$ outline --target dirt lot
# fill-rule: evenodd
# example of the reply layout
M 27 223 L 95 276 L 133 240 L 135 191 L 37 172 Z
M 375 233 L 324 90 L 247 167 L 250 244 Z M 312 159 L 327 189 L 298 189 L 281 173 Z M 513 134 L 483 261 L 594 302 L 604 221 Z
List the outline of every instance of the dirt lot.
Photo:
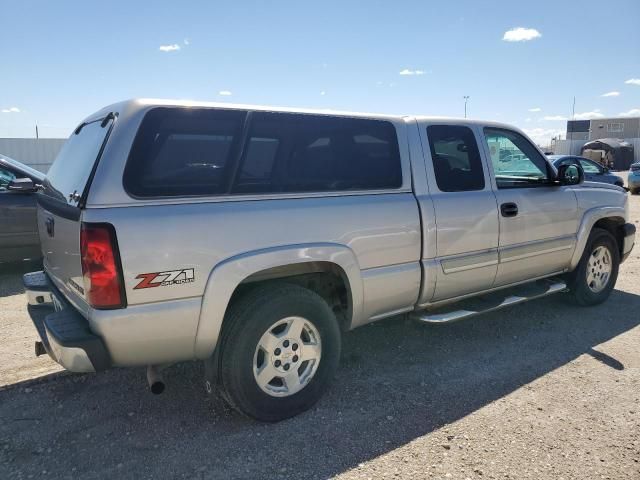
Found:
M 35 332 L 26 314 L 18 269 L 0 274 L 0 421 L 0 478 L 303 478 L 580 479 L 640 479 L 640 247 L 622 267 L 616 290 L 606 304 L 588 310 L 571 306 L 562 294 L 452 325 L 426 326 L 395 318 L 346 334 L 342 364 L 333 387 L 312 411 L 276 425 L 257 424 L 227 410 L 218 398 L 204 394 L 200 365 L 193 363 L 174 366 L 167 372 L 168 391 L 159 397 L 148 393 L 143 369 L 115 370 L 97 375 L 66 375 L 47 357 L 33 358 Z M 640 196 L 630 197 L 633 221 L 640 219 Z

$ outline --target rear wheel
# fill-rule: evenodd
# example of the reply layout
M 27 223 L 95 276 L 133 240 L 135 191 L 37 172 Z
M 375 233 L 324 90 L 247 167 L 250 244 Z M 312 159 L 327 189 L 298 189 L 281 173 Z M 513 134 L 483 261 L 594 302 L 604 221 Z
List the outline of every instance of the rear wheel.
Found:
M 338 366 L 341 340 L 340 331 L 335 316 L 325 301 L 316 293 L 296 285 L 288 284 L 274 284 L 255 288 L 235 303 L 226 316 L 222 342 L 220 378 L 222 382 L 223 395 L 231 406 L 242 413 L 259 420 L 273 422 L 293 416 L 310 408 L 326 390 Z
M 577 303 L 585 306 L 596 305 L 603 302 L 608 298 L 616 283 L 620 261 L 618 245 L 615 238 L 606 230 L 595 228 L 591 233 L 581 259 L 577 267 L 568 277 L 568 285 Z

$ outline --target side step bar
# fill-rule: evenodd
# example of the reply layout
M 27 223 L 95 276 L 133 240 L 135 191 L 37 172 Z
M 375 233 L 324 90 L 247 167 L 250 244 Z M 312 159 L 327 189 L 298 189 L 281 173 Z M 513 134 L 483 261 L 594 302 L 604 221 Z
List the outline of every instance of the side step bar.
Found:
M 469 318 L 484 313 L 493 311 L 567 290 L 567 286 L 565 282 L 559 279 L 554 278 L 537 281 L 531 284 L 526 284 L 463 300 L 447 306 L 431 310 L 422 310 L 412 313 L 411 317 L 416 320 L 427 323 L 449 323 Z

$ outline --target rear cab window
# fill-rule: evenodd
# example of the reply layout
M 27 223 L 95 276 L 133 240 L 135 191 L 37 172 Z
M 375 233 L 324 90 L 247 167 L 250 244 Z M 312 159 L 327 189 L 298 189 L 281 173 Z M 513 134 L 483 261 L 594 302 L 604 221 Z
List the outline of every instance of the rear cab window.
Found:
M 86 191 L 95 167 L 111 129 L 114 116 L 108 116 L 79 126 L 71 135 L 65 143 L 53 164 L 47 173 L 43 187 L 43 194 L 48 198 L 52 198 L 65 205 L 75 207 L 80 205 L 81 201 L 86 195 Z
M 233 195 L 397 189 L 402 186 L 402 168 L 396 130 L 391 122 L 379 120 L 326 116 L 322 115 L 209 109 L 192 109 L 159 107 L 149 111 L 144 118 L 133 145 L 124 174 L 124 185 L 127 192 L 134 197 Z
M 476 140 L 471 129 L 465 126 L 443 125 L 432 125 L 427 128 L 427 132 L 436 181 L 439 190 L 443 192 L 454 192 L 484 190 L 485 181 L 482 162 Z

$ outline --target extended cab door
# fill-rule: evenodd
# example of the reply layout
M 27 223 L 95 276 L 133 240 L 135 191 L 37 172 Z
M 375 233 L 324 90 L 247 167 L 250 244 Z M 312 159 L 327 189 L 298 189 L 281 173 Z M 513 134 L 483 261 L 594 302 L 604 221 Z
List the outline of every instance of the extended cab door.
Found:
M 429 224 L 432 214 L 435 218 L 435 235 L 425 235 L 423 251 L 423 263 L 425 270 L 425 285 L 419 303 L 439 301 L 491 288 L 496 275 L 498 260 L 498 211 L 487 165 L 481 159 L 478 132 L 463 123 L 447 122 L 420 122 L 419 127 L 424 153 L 430 204 L 419 197 L 424 223 Z
M 483 143 L 493 171 L 493 184 L 500 214 L 499 263 L 495 287 L 560 272 L 568 266 L 575 245 L 578 226 L 578 207 L 576 197 L 571 187 L 551 184 L 553 173 L 551 166 L 540 152 L 524 135 L 510 129 L 485 127 L 483 131 L 485 139 Z

